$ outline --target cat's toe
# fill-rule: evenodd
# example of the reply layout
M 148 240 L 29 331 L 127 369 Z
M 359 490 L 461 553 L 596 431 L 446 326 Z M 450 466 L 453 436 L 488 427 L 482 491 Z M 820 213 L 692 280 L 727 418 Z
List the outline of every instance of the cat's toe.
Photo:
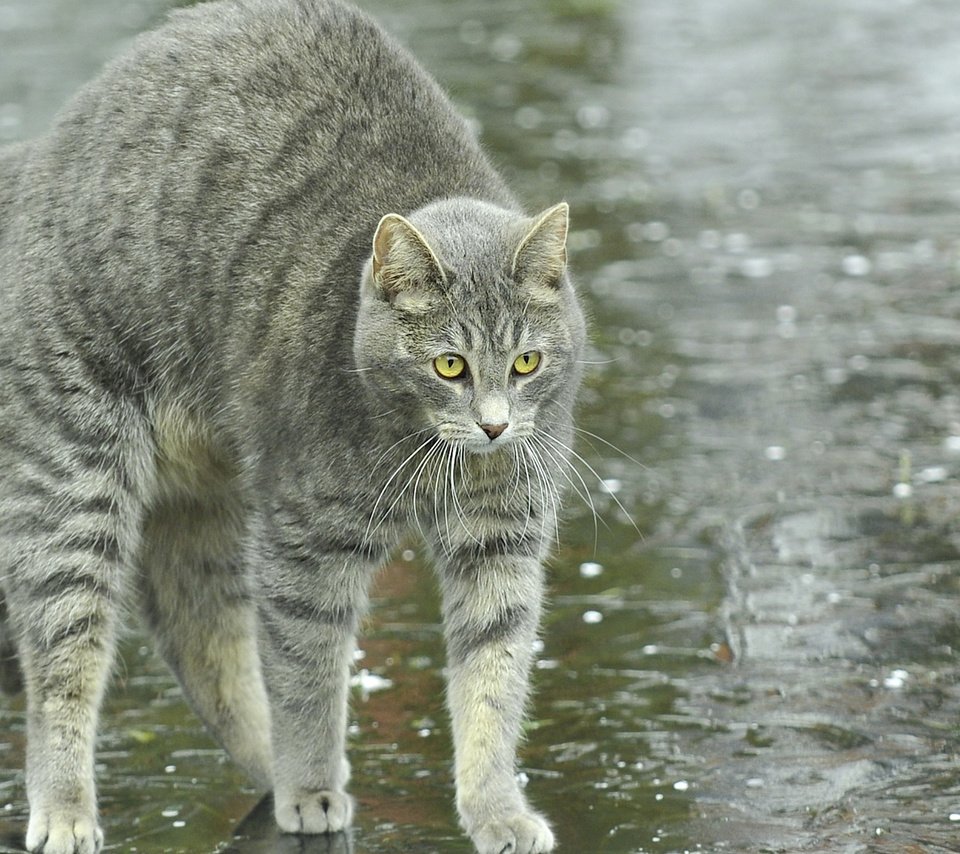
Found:
M 97 823 L 95 816 L 75 816 L 70 814 L 61 816 L 35 811 L 31 813 L 26 839 L 26 846 L 29 851 L 38 854 L 96 854 L 101 850 L 103 843 L 103 834 Z
M 492 821 L 480 826 L 471 836 L 479 854 L 546 854 L 554 849 L 555 843 L 553 833 L 544 819 L 535 812 L 519 814 L 503 820 Z
M 316 834 L 335 833 L 344 830 L 351 825 L 353 814 L 353 800 L 347 793 L 328 790 L 299 790 L 286 795 L 276 794 L 276 820 L 281 830 L 288 833 Z

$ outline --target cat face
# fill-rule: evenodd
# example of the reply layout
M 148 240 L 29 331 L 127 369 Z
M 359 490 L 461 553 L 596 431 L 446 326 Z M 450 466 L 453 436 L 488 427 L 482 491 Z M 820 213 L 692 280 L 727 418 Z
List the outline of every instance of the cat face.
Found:
M 578 361 L 584 338 L 584 320 L 566 275 L 567 205 L 557 205 L 533 220 L 487 204 L 469 200 L 446 200 L 418 211 L 408 219 L 392 214 L 383 218 L 374 237 L 372 257 L 364 277 L 354 352 L 364 381 L 372 388 L 386 411 L 394 407 L 411 421 L 410 431 L 433 431 L 441 440 L 476 454 L 490 453 L 534 435 L 544 421 L 569 411 L 579 375 Z

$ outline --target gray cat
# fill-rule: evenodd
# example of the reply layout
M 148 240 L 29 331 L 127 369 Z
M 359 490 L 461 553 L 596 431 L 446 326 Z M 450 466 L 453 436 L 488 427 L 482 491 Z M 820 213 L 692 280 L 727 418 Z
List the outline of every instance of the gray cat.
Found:
M 94 736 L 121 615 L 139 608 L 194 708 L 238 763 L 275 794 L 276 819 L 282 831 L 312 834 L 340 831 L 352 822 L 345 743 L 348 673 L 371 578 L 405 534 L 418 530 L 432 553 L 442 589 L 459 816 L 480 853 L 547 852 L 555 845 L 546 821 L 529 807 L 515 778 L 515 757 L 544 585 L 542 566 L 555 530 L 584 335 L 583 317 L 566 273 L 567 206 L 562 203 L 533 218 L 525 215 L 443 93 L 425 72 L 367 17 L 335 0 L 224 0 L 178 12 L 74 97 L 45 138 L 0 151 L 0 580 L 0 651 L 16 648 L 28 702 L 28 849 L 49 854 L 97 851 L 102 844 L 94 791 Z M 18 675 L 7 661 L 2 674 L 7 685 Z

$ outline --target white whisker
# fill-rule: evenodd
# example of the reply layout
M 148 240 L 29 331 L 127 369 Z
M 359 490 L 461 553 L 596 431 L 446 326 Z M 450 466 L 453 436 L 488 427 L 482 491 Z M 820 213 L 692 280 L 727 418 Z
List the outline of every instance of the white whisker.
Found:
M 364 547 L 370 544 L 372 536 L 380 529 L 405 492 L 409 482 L 404 486 L 400 493 L 391 505 L 377 522 L 377 512 L 390 486 L 408 464 L 412 460 L 426 447 L 436 440 L 431 434 L 413 450 L 393 471 L 387 479 L 380 491 L 374 503 L 362 542 Z M 401 439 L 384 452 L 375 464 L 374 469 L 378 466 L 390 451 L 406 440 L 422 434 L 424 430 Z
M 417 469 L 413 477 L 412 498 L 413 496 L 412 506 L 415 526 L 421 535 L 425 537 L 425 533 L 419 517 L 420 491 L 420 483 L 423 475 L 431 463 L 442 453 L 443 443 L 438 442 L 431 447 L 422 463 Z M 434 477 L 434 484 L 436 484 L 436 477 Z
M 584 457 L 567 445 L 555 437 L 543 431 L 538 431 L 538 436 L 542 439 L 547 441 L 556 449 L 564 454 L 568 454 L 575 459 L 586 468 L 593 477 L 602 485 L 604 481 L 597 472 Z M 643 536 L 635 522 L 614 492 L 607 492 L 638 534 L 638 535 Z M 575 467 L 571 466 L 571 469 L 575 471 Z
M 454 463 L 458 467 L 460 480 L 464 481 L 463 462 L 463 448 L 455 446 L 449 472 L 449 479 L 454 508 L 457 515 L 457 519 L 462 529 L 472 541 L 478 544 L 481 542 L 467 523 L 467 516 L 461 503 L 457 492 L 454 468 Z
M 589 489 L 584 479 L 580 473 L 560 451 L 550 447 L 539 435 L 534 437 L 539 448 L 548 456 L 569 486 L 585 504 L 590 510 L 593 522 L 594 532 L 594 547 L 595 551 L 599 540 L 599 523 L 606 524 L 599 515 Z M 576 478 L 580 485 L 571 476 L 571 472 Z
M 596 434 L 574 425 L 574 429 L 579 433 L 589 437 L 594 440 L 598 441 L 626 459 L 635 464 L 645 471 L 649 469 L 647 466 L 635 458 L 604 438 Z

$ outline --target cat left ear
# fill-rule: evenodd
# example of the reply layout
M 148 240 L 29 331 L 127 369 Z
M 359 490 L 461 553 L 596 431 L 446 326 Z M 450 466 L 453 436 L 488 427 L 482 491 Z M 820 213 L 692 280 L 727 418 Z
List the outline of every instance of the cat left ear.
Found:
M 539 217 L 531 229 L 520 243 L 513 260 L 512 276 L 515 280 L 529 282 L 548 287 L 558 287 L 567 263 L 566 244 L 569 225 L 569 207 L 566 202 L 562 202 L 544 211 Z
M 401 215 L 390 213 L 381 219 L 373 238 L 372 273 L 374 282 L 383 296 L 393 302 L 399 295 L 417 291 L 425 287 L 446 284 L 446 277 L 440 262 L 419 230 Z

